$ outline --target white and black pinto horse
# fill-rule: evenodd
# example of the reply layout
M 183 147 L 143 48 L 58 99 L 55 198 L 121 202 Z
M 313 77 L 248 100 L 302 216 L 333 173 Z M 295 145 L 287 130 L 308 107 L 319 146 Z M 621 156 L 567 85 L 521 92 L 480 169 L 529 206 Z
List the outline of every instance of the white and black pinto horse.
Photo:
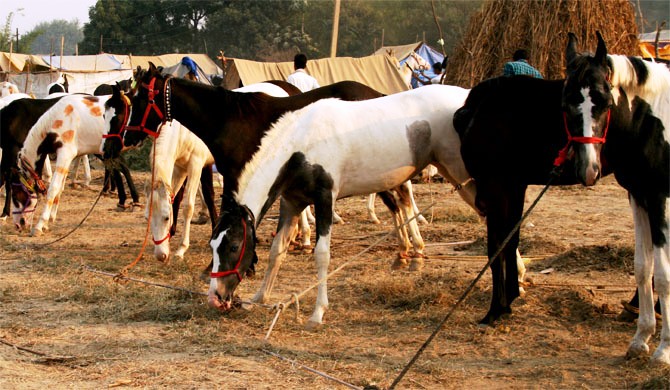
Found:
M 32 227 L 31 235 L 39 235 L 48 229 L 48 221 L 55 221 L 60 197 L 70 164 L 75 157 L 87 154 L 100 154 L 104 131 L 103 115 L 105 102 L 110 96 L 71 95 L 63 97 L 43 114 L 31 128 L 18 155 L 17 164 L 20 170 L 12 182 L 18 186 L 23 185 L 29 193 L 39 192 L 35 187 L 42 182 L 36 172 L 40 171 L 45 158 L 55 152 L 56 158 L 54 173 L 46 195 L 46 203 L 38 220 Z M 14 222 L 21 228 L 20 220 L 32 219 L 27 213 L 31 208 L 26 208 L 20 194 L 14 192 L 12 205 Z M 24 185 L 27 183 L 34 183 L 34 187 Z M 31 206 L 33 212 L 36 203 Z
M 237 190 L 239 178 L 244 167 L 258 149 L 267 130 L 285 113 L 302 108 L 320 99 L 333 97 L 345 100 L 357 100 L 372 99 L 384 95 L 364 85 L 351 81 L 339 82 L 304 93 L 283 98 L 272 97 L 264 93 L 242 93 L 205 85 L 178 78 L 168 78 L 160 73 L 152 63 L 150 69 L 138 76 L 138 91 L 132 99 L 131 119 L 123 137 L 123 143 L 127 148 L 138 144 L 150 134 L 155 135 L 161 123 L 168 119 L 176 119 L 186 126 L 206 144 L 214 156 L 217 168 L 224 178 L 224 193 L 229 195 Z M 399 240 L 403 243 L 400 261 L 407 265 L 406 257 L 421 257 L 423 243 L 418 232 L 412 232 L 415 254 L 408 253 L 411 246 L 407 234 Z M 388 198 L 393 201 L 392 213 L 397 215 L 400 211 L 397 203 L 409 204 L 405 190 L 399 192 L 400 201 L 390 194 Z M 227 197 L 222 197 L 223 210 Z
M 563 165 L 562 172 L 552 184 L 595 184 L 599 177 L 613 173 L 621 186 L 628 190 L 635 223 L 635 271 L 640 297 L 640 313 L 637 330 L 626 356 L 633 357 L 649 351 L 647 343 L 655 330 L 652 285 L 652 273 L 660 300 L 663 322 L 660 341 L 652 360 L 670 365 L 670 257 L 668 239 L 670 168 L 670 73 L 664 65 L 644 61 L 640 58 L 607 54 L 605 43 L 598 33 L 598 46 L 595 56 L 576 54 L 576 37 L 571 33 L 566 53 L 567 80 L 546 81 L 527 77 L 503 77 L 482 82 L 472 90 L 464 106 L 455 116 L 454 123 L 462 138 L 462 155 L 468 170 L 475 180 L 477 189 L 477 206 L 487 215 L 489 256 L 493 255 L 522 215 L 525 191 L 529 184 L 543 185 L 548 182 L 556 166 Z M 491 306 L 482 323 L 491 323 L 511 311 L 510 305 L 518 295 L 518 280 L 504 276 L 514 273 L 513 256 L 519 237 L 518 231 L 492 265 L 493 284 Z
M 326 277 L 330 260 L 331 226 L 333 222 L 333 207 L 335 199 L 384 191 L 400 185 L 430 164 L 435 165 L 443 176 L 455 186 L 468 181 L 469 175 L 460 157 L 460 141 L 452 123 L 452 115 L 463 103 L 469 91 L 458 87 L 435 85 L 362 102 L 347 102 L 335 99 L 320 100 L 300 110 L 285 114 L 269 131 L 251 160 L 244 166 L 234 198 L 227 201 L 211 241 L 214 263 L 209 292 L 209 303 L 222 310 L 229 309 L 235 289 L 255 257 L 255 229 L 275 200 L 281 196 L 279 230 L 271 246 L 269 264 L 262 284 L 252 301 L 264 303 L 272 289 L 280 266 L 286 256 L 290 237 L 299 213 L 308 203 L 315 206 L 317 239 L 314 253 L 319 283 L 315 309 L 309 321 L 309 327 L 321 324 L 328 302 Z M 459 193 L 474 208 L 474 185 L 466 185 Z M 405 206 L 403 211 L 408 218 L 413 218 L 413 208 Z
M 0 82 L 0 98 L 3 98 L 12 94 L 16 94 L 20 93 L 20 90 L 18 86 L 10 82 L 4 81 L 6 82 Z

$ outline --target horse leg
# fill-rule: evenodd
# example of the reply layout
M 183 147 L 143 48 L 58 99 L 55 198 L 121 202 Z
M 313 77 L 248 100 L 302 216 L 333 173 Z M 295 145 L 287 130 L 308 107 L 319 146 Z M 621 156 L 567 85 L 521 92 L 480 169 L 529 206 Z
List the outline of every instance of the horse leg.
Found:
M 84 170 L 84 179 L 83 186 L 87 188 L 90 186 L 91 178 L 91 174 L 90 163 L 88 155 L 84 155 L 83 157 L 82 155 Z
M 425 246 L 424 242 L 419 231 L 417 220 L 414 217 L 414 210 L 412 206 L 411 187 L 411 181 L 407 181 L 394 189 L 398 196 L 400 201 L 399 204 L 402 215 L 404 215 L 404 222 L 409 221 L 406 225 L 410 235 L 411 235 L 414 249 L 410 266 L 410 271 L 420 271 L 424 263 L 423 259 L 425 256 L 423 253 Z
M 74 159 L 72 165 L 73 163 L 72 169 L 70 169 L 71 178 L 70 187 L 72 188 L 76 188 L 76 184 L 77 174 L 81 163 L 82 157 L 83 156 L 79 156 Z
M 113 178 L 114 183 L 116 183 L 118 202 L 117 207 L 117 211 L 125 211 L 126 207 L 125 203 L 127 199 L 127 196 L 125 192 L 125 189 L 122 178 L 119 168 L 113 168 L 111 174 Z
M 60 193 L 55 197 L 51 211 L 50 216 L 48 221 L 52 223 L 56 221 L 61 196 L 64 189 L 66 185 L 67 176 L 66 172 L 62 179 L 61 188 L 61 193 Z
M 368 195 L 367 206 L 368 215 L 371 221 L 375 224 L 380 224 L 380 220 L 378 218 L 375 211 L 375 203 L 376 195 L 377 194 L 373 193 Z
M 53 174 L 52 170 L 49 156 L 47 155 L 45 158 L 42 175 L 44 181 L 50 184 Z
M 46 203 L 36 224 L 31 228 L 31 236 L 39 236 L 48 230 L 48 221 L 51 215 L 55 200 L 57 202 L 65 182 L 70 164 L 76 155 L 76 151 L 63 145 L 58 151 L 57 155 L 55 172 L 53 173 L 51 182 L 48 188 L 46 199 Z M 47 164 L 45 160 L 45 168 Z
M 287 254 L 291 237 L 296 226 L 300 210 L 297 210 L 294 205 L 290 204 L 282 197 L 280 199 L 280 212 L 277 233 L 274 238 L 270 250 L 269 261 L 264 278 L 258 290 L 252 299 L 253 302 L 261 303 L 265 302 L 272 289 L 280 267 Z
M 303 250 L 312 250 L 311 239 L 311 227 L 310 227 L 307 215 L 307 211 L 311 207 L 307 206 L 300 214 L 300 216 L 298 224 L 298 228 L 300 232 L 301 237 L 301 241 L 300 245 Z M 293 240 L 296 238 L 294 237 L 291 239 Z
M 11 186 L 9 182 L 9 176 L 6 172 L 2 172 L 2 177 L 4 178 L 3 182 L 5 188 L 5 192 L 6 196 L 2 213 L 0 216 L 0 220 L 5 221 L 10 214 L 11 200 Z
M 653 310 L 653 298 L 652 277 L 654 249 L 652 244 L 649 217 L 648 213 L 641 207 L 637 203 L 633 196 L 629 194 L 629 198 L 633 214 L 635 230 L 635 248 L 634 261 L 635 275 L 639 297 L 639 307 L 640 311 L 637 323 L 637 330 L 629 346 L 626 356 L 628 358 L 632 358 L 649 353 L 648 340 L 655 332 L 656 321 Z
M 191 221 L 193 217 L 195 207 L 196 199 L 200 185 L 200 178 L 201 170 L 190 166 L 188 172 L 184 172 L 184 174 L 188 174 L 188 179 L 184 185 L 184 197 L 185 201 L 183 205 L 184 219 L 184 228 L 182 236 L 182 240 L 175 254 L 178 259 L 183 260 L 185 252 L 186 252 L 190 245 L 190 231 Z M 196 166 L 202 166 L 202 164 L 196 164 Z M 174 172 L 178 172 L 176 168 Z
M 394 196 L 388 191 L 386 191 L 377 193 L 392 214 L 393 220 L 396 230 L 400 251 L 397 258 L 392 265 L 392 269 L 399 269 L 408 265 L 407 260 L 410 257 L 408 253 L 411 245 L 407 231 L 406 226 L 403 225 L 403 222 L 398 204 Z
M 499 250 L 500 246 L 522 216 L 526 186 L 508 185 L 501 183 L 477 183 L 477 202 L 480 210 L 486 210 L 487 216 L 487 248 L 489 259 Z M 479 323 L 486 324 L 491 324 L 504 315 L 511 313 L 511 304 L 515 298 L 519 296 L 518 271 L 516 251 L 519 241 L 519 230 L 512 235 L 510 240 L 491 265 L 492 277 L 493 284 L 491 305 L 489 311 Z M 516 273 L 517 277 L 510 277 Z
M 133 204 L 133 212 L 135 207 L 141 207 L 140 201 L 140 197 L 134 182 L 132 178 L 131 173 L 125 160 L 121 155 L 119 161 L 118 168 L 125 178 L 127 183 Z
M 172 190 L 174 197 L 172 200 L 172 209 L 173 215 L 172 222 L 172 226 L 170 230 L 170 235 L 173 236 L 177 233 L 177 224 L 180 207 L 184 196 L 185 188 L 187 182 L 188 184 L 188 178 L 184 178 L 179 181 L 179 186 L 176 186 L 177 180 L 174 180 L 175 177 L 179 177 L 175 172 L 176 168 L 175 166 L 175 171 L 173 171 Z M 178 189 L 175 193 L 175 191 L 178 187 Z
M 328 269 L 330 261 L 330 252 L 331 230 L 333 222 L 334 214 L 335 193 L 328 192 L 319 198 L 315 199 L 316 229 L 316 244 L 314 252 L 317 275 L 319 282 L 317 289 L 317 297 L 314 311 L 307 323 L 307 329 L 312 329 L 322 324 L 323 320 L 323 315 L 329 304 L 327 292 L 327 281 Z
M 311 224 L 315 224 L 316 222 L 316 220 L 314 216 L 311 211 L 311 209 L 309 206 L 305 208 L 306 217 L 309 223 Z
M 662 322 L 662 326 L 659 345 L 652 356 L 652 362 L 661 363 L 666 365 L 670 365 L 670 242 L 668 242 L 668 222 L 670 219 L 668 215 L 670 212 L 666 201 L 666 213 L 664 234 L 666 241 L 661 245 L 655 246 L 654 250 L 655 254 L 654 279 L 656 282 L 656 290 L 659 297 L 658 304 L 661 308 Z
M 408 193 L 409 200 L 413 211 L 415 213 L 413 214 L 417 216 L 416 220 L 420 223 L 423 224 L 428 224 L 428 222 L 425 217 L 421 214 L 415 202 L 414 196 L 413 193 L 413 186 L 410 180 L 408 180 L 402 185 L 406 186 Z
M 209 215 L 211 223 L 212 229 L 214 228 L 218 215 L 214 201 L 215 192 L 214 191 L 213 176 L 212 165 L 207 165 L 202 168 L 200 179 L 200 183 L 202 190 L 203 200 L 207 208 Z

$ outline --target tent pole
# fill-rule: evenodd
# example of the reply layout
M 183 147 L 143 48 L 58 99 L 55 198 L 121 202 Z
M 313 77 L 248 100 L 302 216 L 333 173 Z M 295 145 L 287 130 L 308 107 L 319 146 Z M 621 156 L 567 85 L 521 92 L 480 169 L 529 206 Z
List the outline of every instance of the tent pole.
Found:
M 332 35 L 330 58 L 336 57 L 337 46 L 338 36 L 339 23 L 340 11 L 340 4 L 341 0 L 335 0 L 334 12 L 333 19 L 333 24 Z

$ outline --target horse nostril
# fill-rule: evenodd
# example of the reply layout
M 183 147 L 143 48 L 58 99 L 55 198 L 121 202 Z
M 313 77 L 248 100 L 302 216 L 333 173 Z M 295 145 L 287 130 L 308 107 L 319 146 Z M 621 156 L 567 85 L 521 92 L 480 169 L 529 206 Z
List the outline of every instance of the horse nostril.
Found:
M 22 227 L 26 225 L 25 217 L 24 219 L 23 216 L 20 220 L 20 226 Z

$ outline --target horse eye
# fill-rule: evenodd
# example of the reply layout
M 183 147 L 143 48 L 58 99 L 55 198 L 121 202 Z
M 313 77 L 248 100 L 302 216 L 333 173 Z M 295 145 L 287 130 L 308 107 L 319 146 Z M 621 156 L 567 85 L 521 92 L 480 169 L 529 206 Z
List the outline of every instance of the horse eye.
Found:
M 169 219 L 169 216 L 165 217 L 164 218 L 164 219 L 166 222 L 169 221 L 170 217 Z
M 237 252 L 238 250 L 238 246 L 236 245 L 232 245 L 230 248 L 231 252 Z

